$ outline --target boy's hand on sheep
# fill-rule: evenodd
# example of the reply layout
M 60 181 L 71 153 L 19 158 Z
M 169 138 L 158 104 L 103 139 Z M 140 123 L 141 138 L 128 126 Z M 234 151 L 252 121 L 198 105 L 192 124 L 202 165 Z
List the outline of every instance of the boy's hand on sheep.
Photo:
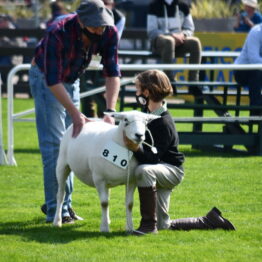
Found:
M 129 150 L 134 152 L 138 151 L 139 147 L 139 144 L 137 144 L 132 141 L 126 136 L 125 132 L 123 132 L 123 139 L 125 144 L 128 150 L 129 148 Z

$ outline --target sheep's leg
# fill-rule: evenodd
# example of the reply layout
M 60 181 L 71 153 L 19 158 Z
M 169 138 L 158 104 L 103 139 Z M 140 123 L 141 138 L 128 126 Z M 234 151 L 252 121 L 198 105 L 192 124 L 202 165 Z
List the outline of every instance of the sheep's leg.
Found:
M 131 232 L 132 230 L 133 232 L 133 228 L 132 211 L 133 205 L 134 193 L 136 186 L 136 184 L 134 183 L 130 184 L 128 184 L 128 187 L 126 184 L 126 230 Z
M 96 188 L 98 192 L 99 195 L 102 212 L 101 222 L 100 229 L 101 232 L 109 232 L 110 217 L 109 216 L 109 190 L 106 186 L 105 182 L 100 180 L 95 182 Z M 96 177 L 95 175 L 92 177 Z
M 57 200 L 57 204 L 55 217 L 53 223 L 54 226 L 62 227 L 62 208 L 65 196 L 65 189 L 66 181 L 70 173 L 70 171 L 69 166 L 64 163 L 60 163 L 62 162 L 58 160 L 57 164 L 56 173 L 58 185 Z

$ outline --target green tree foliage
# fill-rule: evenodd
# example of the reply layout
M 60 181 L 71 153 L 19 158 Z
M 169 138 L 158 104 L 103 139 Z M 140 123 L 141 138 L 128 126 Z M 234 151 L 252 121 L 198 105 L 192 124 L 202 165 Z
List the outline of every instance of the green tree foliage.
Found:
M 202 1 L 197 1 L 192 3 L 192 7 L 191 12 L 193 17 L 198 19 L 205 18 L 225 18 L 232 17 L 236 11 L 241 9 L 242 8 L 242 4 L 238 4 L 230 6 L 228 2 L 224 1 L 212 0 L 200 0 Z M 260 2 L 260 6 L 262 5 Z

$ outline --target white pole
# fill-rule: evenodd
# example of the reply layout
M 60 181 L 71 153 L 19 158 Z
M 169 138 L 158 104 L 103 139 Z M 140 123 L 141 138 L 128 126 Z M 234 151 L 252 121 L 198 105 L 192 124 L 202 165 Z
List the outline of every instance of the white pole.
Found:
M 1 73 L 0 75 L 0 165 L 4 165 L 8 164 L 4 149 L 3 142 L 3 133 L 2 116 L 2 86 Z

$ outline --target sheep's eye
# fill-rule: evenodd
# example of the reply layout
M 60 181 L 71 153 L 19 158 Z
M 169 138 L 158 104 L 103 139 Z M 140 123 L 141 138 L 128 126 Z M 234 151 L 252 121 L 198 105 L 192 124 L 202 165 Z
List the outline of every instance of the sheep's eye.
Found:
M 129 123 L 127 118 L 124 119 L 125 125 L 126 127 Z

